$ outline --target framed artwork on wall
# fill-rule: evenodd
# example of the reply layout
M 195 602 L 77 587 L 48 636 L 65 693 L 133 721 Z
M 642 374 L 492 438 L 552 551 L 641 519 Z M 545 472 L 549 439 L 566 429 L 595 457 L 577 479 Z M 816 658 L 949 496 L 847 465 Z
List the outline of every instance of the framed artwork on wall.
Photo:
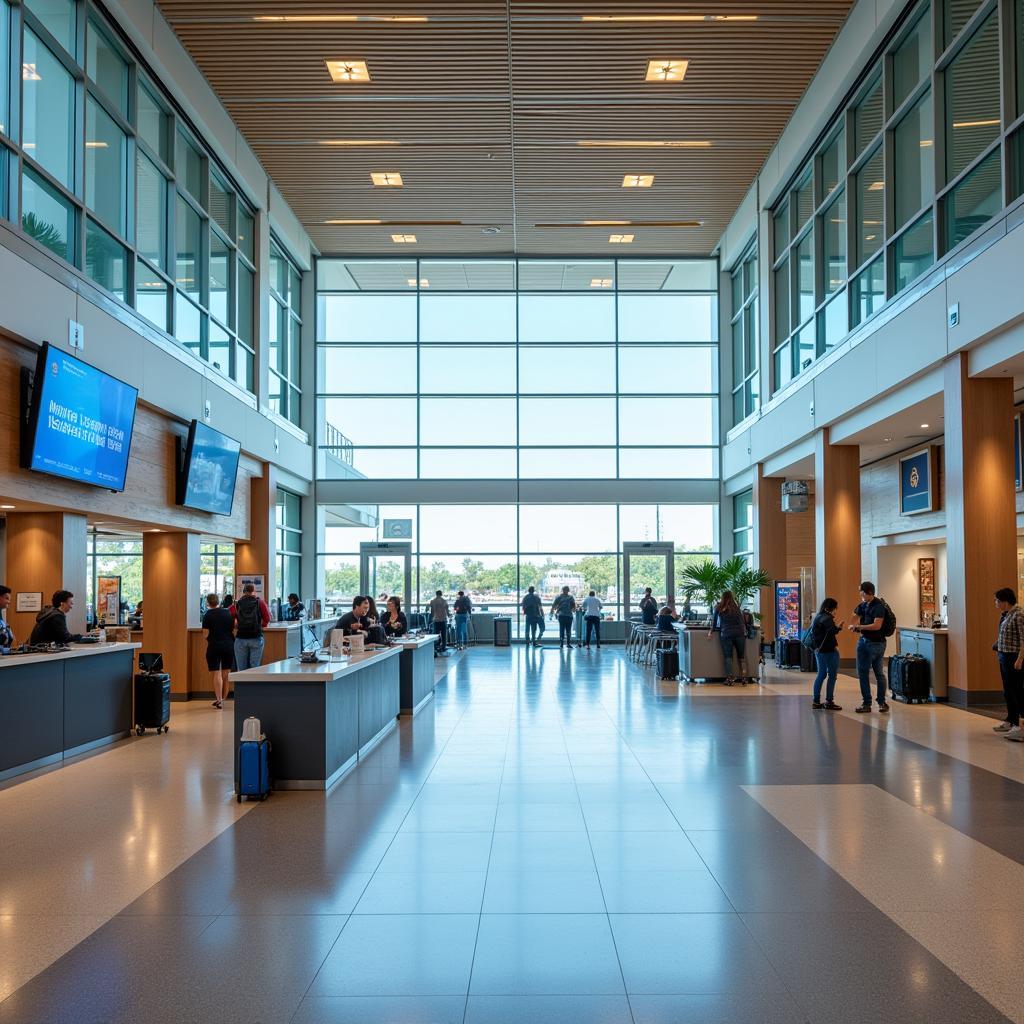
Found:
M 937 447 L 930 445 L 900 459 L 900 514 L 904 516 L 936 511 L 938 505 L 936 489 L 937 485 Z
M 920 622 L 924 624 L 930 624 L 937 612 L 936 595 L 936 559 L 932 557 L 918 558 L 918 578 Z

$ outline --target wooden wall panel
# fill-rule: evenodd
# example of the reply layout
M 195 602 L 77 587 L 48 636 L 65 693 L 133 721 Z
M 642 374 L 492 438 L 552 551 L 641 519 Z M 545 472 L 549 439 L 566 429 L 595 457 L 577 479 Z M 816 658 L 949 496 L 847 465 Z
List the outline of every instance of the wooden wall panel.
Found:
M 268 597 L 275 593 L 276 538 L 276 512 L 277 492 L 275 467 L 265 464 L 262 476 L 252 479 L 250 483 L 250 501 L 251 523 L 249 543 L 235 544 L 235 574 L 263 574 L 267 577 L 265 593 Z
M 755 480 L 753 490 L 753 512 L 755 564 L 769 574 L 773 581 L 787 577 L 787 515 L 781 511 L 781 479 L 764 477 L 762 465 L 755 467 Z M 765 641 L 774 641 L 775 635 L 774 586 L 761 590 L 760 605 L 763 633 Z
M 814 567 L 816 563 L 815 518 L 813 507 L 810 507 L 806 513 L 789 513 L 785 515 L 786 539 L 786 578 L 800 580 L 800 570 L 805 567 Z

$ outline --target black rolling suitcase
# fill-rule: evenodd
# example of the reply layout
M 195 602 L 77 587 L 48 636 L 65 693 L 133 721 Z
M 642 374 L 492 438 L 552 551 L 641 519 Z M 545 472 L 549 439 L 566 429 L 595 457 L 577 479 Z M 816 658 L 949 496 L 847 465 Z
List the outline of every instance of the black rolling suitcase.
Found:
M 802 672 L 817 672 L 817 667 L 816 660 L 814 651 L 805 646 L 803 643 L 800 643 L 800 668 Z
M 907 703 L 924 703 L 930 701 L 930 665 L 926 659 L 918 655 L 895 655 L 890 657 L 888 666 L 889 684 L 894 699 Z
M 801 668 L 801 651 L 803 647 L 799 639 L 776 638 L 775 657 L 777 668 Z
M 162 655 L 139 654 L 140 672 L 134 678 L 134 721 L 136 734 L 142 736 L 148 728 L 155 729 L 157 733 L 168 731 L 168 724 L 170 713 L 170 695 L 171 683 L 169 674 L 162 672 Z
M 674 649 L 659 649 L 656 653 L 658 675 L 660 679 L 666 680 L 677 679 L 679 675 L 679 659 L 678 650 Z

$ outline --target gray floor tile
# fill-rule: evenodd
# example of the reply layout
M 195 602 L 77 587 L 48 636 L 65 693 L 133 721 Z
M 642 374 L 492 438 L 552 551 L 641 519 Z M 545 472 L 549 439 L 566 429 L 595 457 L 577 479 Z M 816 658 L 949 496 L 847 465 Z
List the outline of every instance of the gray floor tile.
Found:
M 291 1024 L 463 1024 L 466 1000 L 461 996 L 345 997 L 305 998 Z
M 603 915 L 485 915 L 481 919 L 470 989 L 471 995 L 530 995 L 617 994 L 625 992 L 607 917 Z
M 631 995 L 629 999 L 635 1024 L 798 1024 L 809 1020 L 795 1001 L 786 993 L 729 994 L 717 993 L 686 995 Z
M 608 913 L 644 914 L 657 913 L 728 913 L 735 910 L 724 893 L 708 870 L 674 871 L 614 871 L 600 871 L 599 876 Z
M 356 914 L 477 914 L 481 911 L 486 876 L 485 872 L 453 872 L 439 873 L 420 871 L 408 873 L 377 873 L 362 894 L 355 909 Z
M 592 868 L 558 872 L 528 871 L 509 872 L 492 870 L 488 873 L 483 908 L 484 913 L 516 914 L 527 913 L 604 913 L 605 906 L 596 871 Z
M 600 996 L 471 996 L 467 1002 L 465 1024 L 633 1024 L 628 1001 L 624 995 Z
M 595 833 L 590 835 L 593 856 L 599 871 L 661 871 L 704 870 L 706 865 L 686 835 L 679 831 L 669 832 L 623 832 Z
M 481 872 L 486 870 L 491 843 L 491 835 L 487 833 L 468 832 L 464 833 L 448 832 L 432 833 L 411 832 L 399 834 L 391 845 L 379 865 L 378 872 L 405 874 L 418 871 L 435 872 L 456 872 L 460 871 Z
M 493 839 L 489 869 L 495 871 L 572 871 L 594 869 L 594 860 L 587 834 L 583 832 L 543 832 L 501 833 L 495 832 Z

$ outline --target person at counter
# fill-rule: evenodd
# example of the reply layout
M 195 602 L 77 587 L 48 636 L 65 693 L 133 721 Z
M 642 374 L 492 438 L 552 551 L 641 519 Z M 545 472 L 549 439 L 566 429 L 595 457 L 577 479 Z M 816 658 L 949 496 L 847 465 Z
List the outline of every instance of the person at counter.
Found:
M 405 614 L 401 610 L 400 597 L 394 596 L 387 599 L 387 610 L 383 622 L 384 633 L 389 637 L 400 637 L 405 635 L 409 629 Z
M 292 593 L 287 596 L 287 601 L 281 612 L 281 621 L 296 622 L 304 620 L 306 616 L 306 611 L 297 594 Z
M 368 614 L 370 606 L 369 597 L 358 595 L 353 598 L 351 611 L 346 613 L 339 618 L 334 628 L 341 630 L 344 636 L 349 636 L 355 634 L 368 634 L 370 624 L 368 620 Z
M 212 706 L 220 711 L 229 691 L 229 678 L 234 658 L 234 619 L 230 610 L 221 606 L 217 593 L 207 594 L 207 609 L 202 620 L 202 628 L 207 629 L 207 645 L 206 658 L 212 681 L 214 696 Z
M 74 607 L 74 595 L 65 589 L 53 593 L 51 605 L 39 612 L 29 641 L 31 645 L 59 644 L 64 645 L 80 641 L 82 634 L 72 634 L 68 629 L 66 616 Z
M 137 604 L 134 610 L 128 617 L 128 623 L 132 628 L 143 629 L 143 602 L 141 599 Z
M 234 643 L 235 660 L 238 672 L 261 666 L 264 647 L 263 629 L 271 622 L 269 609 L 265 602 L 256 596 L 255 585 L 247 582 L 243 587 L 242 597 L 231 606 L 230 610 L 237 628 Z
M 0 613 L 4 614 L 0 616 L 0 648 L 8 649 L 15 646 L 14 635 L 12 630 L 6 619 L 6 609 L 9 607 L 11 598 L 11 589 L 4 585 L 0 585 Z
M 713 639 L 714 633 L 718 632 L 727 676 L 725 685 L 730 685 L 738 679 L 745 679 L 745 645 L 747 630 L 747 622 L 744 614 L 731 591 L 726 590 L 714 608 L 712 626 L 707 635 L 708 640 Z M 736 657 L 738 676 L 733 676 L 732 667 L 734 650 Z
M 680 615 L 671 607 L 667 605 L 660 609 L 656 622 L 657 630 L 662 633 L 675 634 L 673 622 L 680 620 Z

